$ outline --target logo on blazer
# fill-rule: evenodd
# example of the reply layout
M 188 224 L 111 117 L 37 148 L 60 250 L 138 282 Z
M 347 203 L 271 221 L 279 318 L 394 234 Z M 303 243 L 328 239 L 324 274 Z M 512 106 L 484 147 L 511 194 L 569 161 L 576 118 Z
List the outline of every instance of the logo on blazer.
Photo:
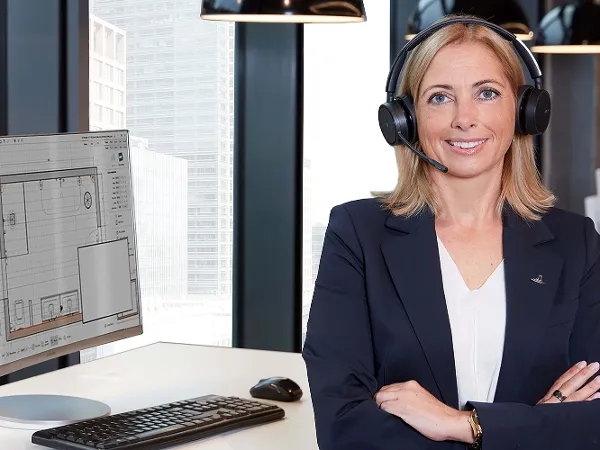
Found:
M 535 283 L 544 285 L 545 283 L 541 274 L 540 274 L 535 278 L 531 278 L 530 280 Z

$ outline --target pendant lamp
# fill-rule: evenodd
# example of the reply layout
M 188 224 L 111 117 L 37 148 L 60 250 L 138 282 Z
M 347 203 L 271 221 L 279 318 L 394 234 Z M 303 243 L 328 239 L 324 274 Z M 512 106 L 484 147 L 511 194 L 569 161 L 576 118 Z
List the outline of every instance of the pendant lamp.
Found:
M 408 21 L 406 39 L 410 40 L 416 34 L 449 14 L 467 14 L 479 17 L 500 26 L 513 33 L 522 40 L 533 40 L 533 33 L 528 23 L 527 16 L 516 0 L 419 0 L 417 7 L 411 14 Z
M 208 20 L 243 22 L 268 22 L 291 23 L 341 23 L 362 22 L 366 21 L 366 14 L 362 0 L 252 0 L 203 0 L 201 10 L 201 18 Z

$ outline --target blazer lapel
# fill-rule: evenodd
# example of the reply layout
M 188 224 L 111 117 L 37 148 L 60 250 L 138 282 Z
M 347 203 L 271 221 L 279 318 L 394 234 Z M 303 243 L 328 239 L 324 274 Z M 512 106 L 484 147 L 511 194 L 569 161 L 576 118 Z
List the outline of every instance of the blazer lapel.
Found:
M 494 401 L 499 402 L 519 401 L 520 388 L 531 369 L 539 345 L 543 327 L 550 312 L 560 279 L 563 261 L 559 256 L 548 251 L 542 244 L 555 238 L 542 220 L 528 224 L 517 216 L 511 209 L 507 208 L 505 213 L 503 247 L 504 245 L 506 299 L 507 307 L 504 352 Z
M 409 218 L 397 217 L 391 213 L 386 223 L 386 227 L 396 230 L 382 245 L 382 252 L 392 280 L 423 350 L 443 400 L 449 406 L 458 408 L 458 397 L 454 356 L 449 318 L 444 295 L 433 215 L 427 210 L 417 216 Z

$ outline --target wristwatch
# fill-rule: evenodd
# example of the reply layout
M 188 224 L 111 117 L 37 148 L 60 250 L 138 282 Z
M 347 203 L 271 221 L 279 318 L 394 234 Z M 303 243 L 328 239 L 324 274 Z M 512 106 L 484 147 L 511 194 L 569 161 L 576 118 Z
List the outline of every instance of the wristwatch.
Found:
M 469 417 L 468 421 L 472 429 L 474 438 L 474 443 L 469 445 L 468 448 L 471 450 L 481 450 L 482 442 L 482 427 L 481 427 L 478 414 L 475 408 L 473 408 Z

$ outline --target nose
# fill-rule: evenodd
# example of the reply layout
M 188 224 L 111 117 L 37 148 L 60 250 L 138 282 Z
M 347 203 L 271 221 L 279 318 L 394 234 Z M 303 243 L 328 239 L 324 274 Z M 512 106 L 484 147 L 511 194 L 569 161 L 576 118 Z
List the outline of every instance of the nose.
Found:
M 475 102 L 471 99 L 468 100 L 465 99 L 461 100 L 456 100 L 454 110 L 454 115 L 452 123 L 452 127 L 460 129 L 465 131 L 476 126 L 476 122 L 477 116 L 476 106 Z

